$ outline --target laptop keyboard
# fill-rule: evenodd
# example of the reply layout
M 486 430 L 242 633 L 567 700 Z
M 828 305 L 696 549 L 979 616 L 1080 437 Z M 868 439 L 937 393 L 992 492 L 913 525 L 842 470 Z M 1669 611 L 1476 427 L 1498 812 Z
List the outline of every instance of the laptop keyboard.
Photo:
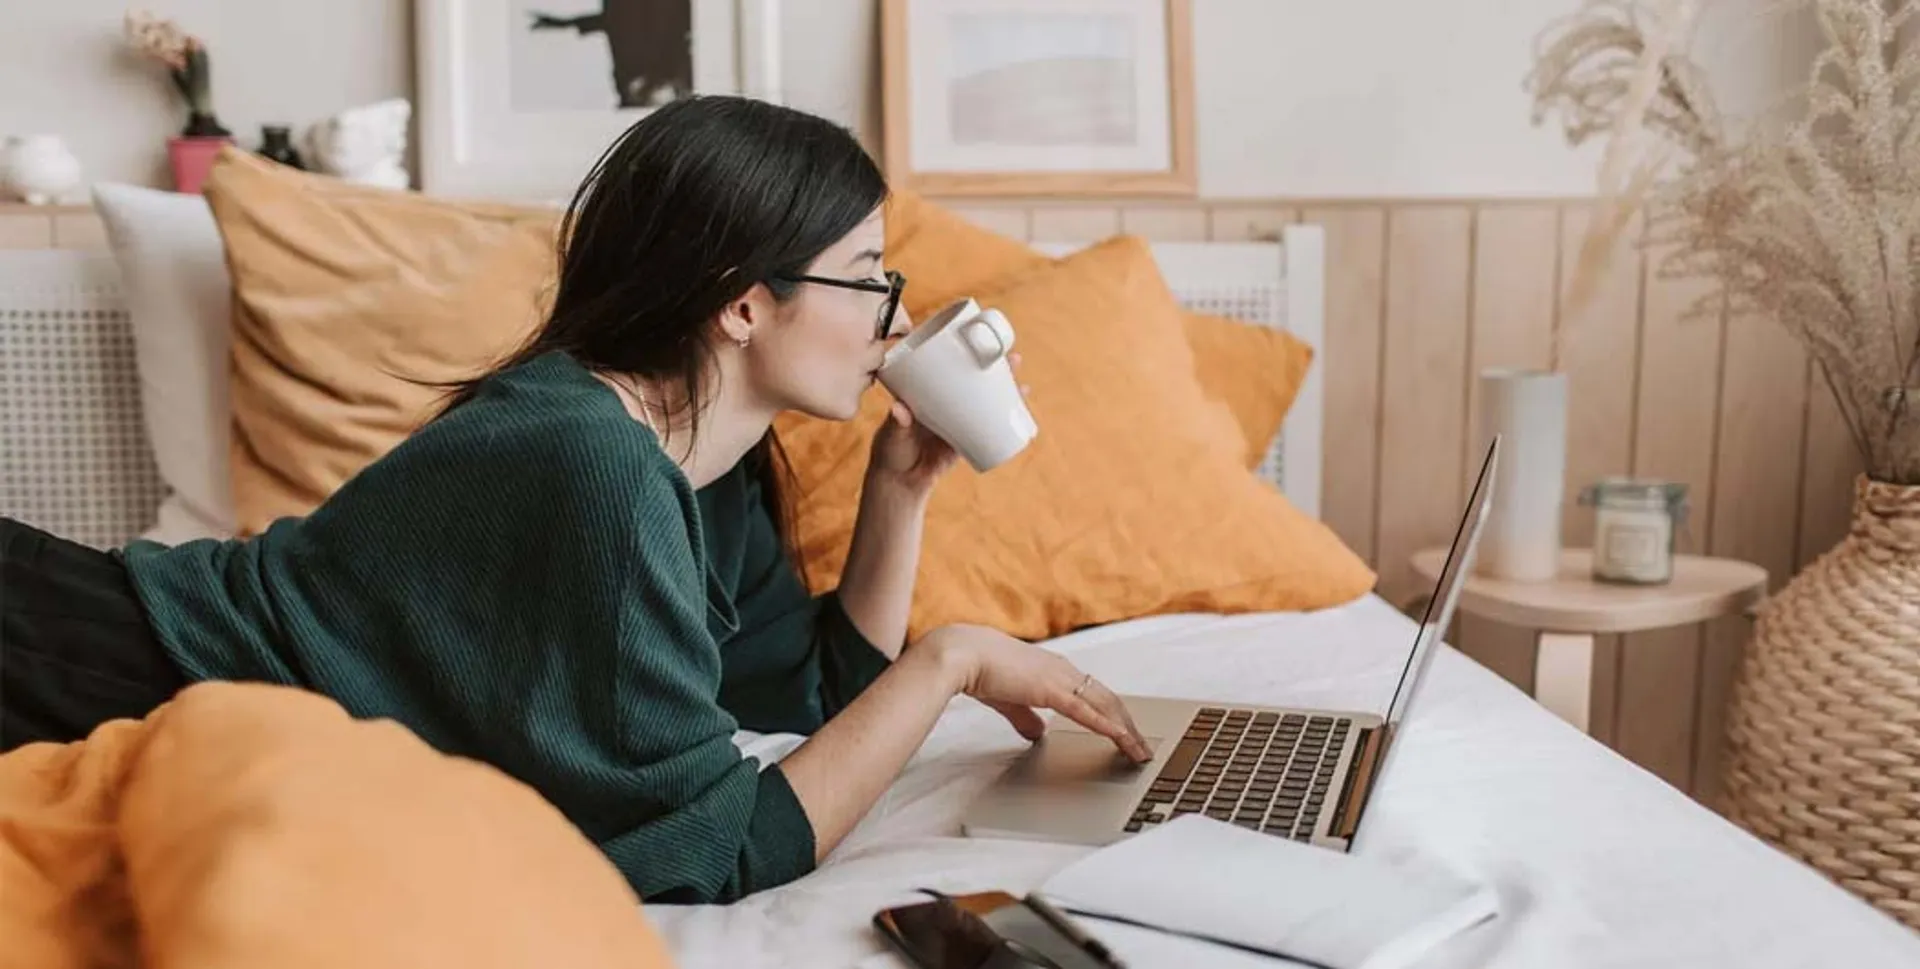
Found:
M 1331 791 L 1337 797 L 1333 784 L 1335 766 L 1352 723 L 1348 718 L 1204 707 L 1196 714 L 1175 750 L 1124 827 L 1127 832 L 1139 832 L 1181 815 L 1194 813 L 1300 841 L 1308 841 Z

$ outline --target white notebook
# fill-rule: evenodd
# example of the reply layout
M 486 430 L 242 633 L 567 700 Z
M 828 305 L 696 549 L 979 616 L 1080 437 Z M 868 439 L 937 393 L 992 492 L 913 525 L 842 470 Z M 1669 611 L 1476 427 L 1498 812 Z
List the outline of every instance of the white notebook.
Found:
M 1393 864 L 1261 834 L 1198 815 L 1189 815 L 1094 853 L 1048 879 L 1040 893 L 1058 907 L 1078 912 L 1085 927 L 1136 969 L 1200 961 L 1170 961 L 1183 946 L 1198 960 L 1200 946 L 1212 951 L 1204 959 L 1273 964 L 1245 949 L 1336 969 L 1393 969 L 1413 965 L 1442 942 L 1498 915 L 1498 895 L 1491 889 L 1430 866 Z M 1185 935 L 1150 932 L 1088 915 L 1106 917 Z M 1187 938 L 1212 939 L 1244 948 L 1240 952 Z

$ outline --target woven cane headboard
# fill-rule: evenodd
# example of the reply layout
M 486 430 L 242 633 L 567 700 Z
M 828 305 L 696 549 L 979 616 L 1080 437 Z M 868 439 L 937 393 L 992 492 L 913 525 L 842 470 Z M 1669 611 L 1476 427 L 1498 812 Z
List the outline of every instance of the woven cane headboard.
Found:
M 1316 358 L 1276 440 L 1272 444 L 1259 472 L 1279 487 L 1293 505 L 1312 517 L 1319 515 L 1323 419 L 1324 323 L 1324 229 L 1315 225 L 1287 225 L 1280 243 L 1151 243 L 1160 272 L 1180 304 L 1187 309 L 1285 330 L 1316 349 Z M 1065 255 L 1085 244 L 1041 242 L 1032 245 L 1051 255 Z

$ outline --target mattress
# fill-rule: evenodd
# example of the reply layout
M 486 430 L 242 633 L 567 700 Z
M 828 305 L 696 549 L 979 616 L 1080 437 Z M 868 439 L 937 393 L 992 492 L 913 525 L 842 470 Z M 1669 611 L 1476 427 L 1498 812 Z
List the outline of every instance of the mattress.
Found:
M 1920 937 L 1556 718 L 1497 676 L 1448 648 L 1437 654 L 1355 842 L 1355 852 L 1437 865 L 1492 885 L 1501 897 L 1503 916 L 1453 941 L 1431 965 L 1495 967 L 1920 966 Z M 1067 845 L 968 838 L 959 834 L 962 812 L 1025 746 L 1003 719 L 968 698 L 959 698 L 871 813 L 816 872 L 792 884 L 727 906 L 647 906 L 684 967 L 852 967 L 885 951 L 869 920 L 882 907 L 914 900 L 919 886 L 954 892 L 1031 889 L 1090 849 Z M 1121 692 L 1237 702 L 1384 711 L 1417 626 L 1384 601 L 1371 596 L 1346 606 L 1312 613 L 1154 617 L 1077 633 L 1048 643 Z M 737 740 L 749 751 L 777 758 L 802 741 L 795 736 L 742 734 Z

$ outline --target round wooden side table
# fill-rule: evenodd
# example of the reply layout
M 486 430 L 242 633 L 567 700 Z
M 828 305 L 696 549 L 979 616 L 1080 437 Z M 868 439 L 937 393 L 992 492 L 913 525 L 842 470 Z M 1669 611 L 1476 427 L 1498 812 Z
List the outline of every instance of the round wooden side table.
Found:
M 1557 577 L 1546 581 L 1520 582 L 1469 574 L 1457 605 L 1461 613 L 1536 631 L 1536 669 L 1532 695 L 1551 711 L 1584 732 L 1589 729 L 1595 636 L 1685 625 L 1747 612 L 1757 604 L 1767 588 L 1767 571 L 1754 564 L 1738 560 L 1677 554 L 1670 583 L 1646 586 L 1598 582 L 1591 577 L 1591 550 L 1563 550 Z M 1447 548 L 1432 548 L 1415 553 L 1410 565 L 1425 582 L 1434 583 L 1444 565 Z

